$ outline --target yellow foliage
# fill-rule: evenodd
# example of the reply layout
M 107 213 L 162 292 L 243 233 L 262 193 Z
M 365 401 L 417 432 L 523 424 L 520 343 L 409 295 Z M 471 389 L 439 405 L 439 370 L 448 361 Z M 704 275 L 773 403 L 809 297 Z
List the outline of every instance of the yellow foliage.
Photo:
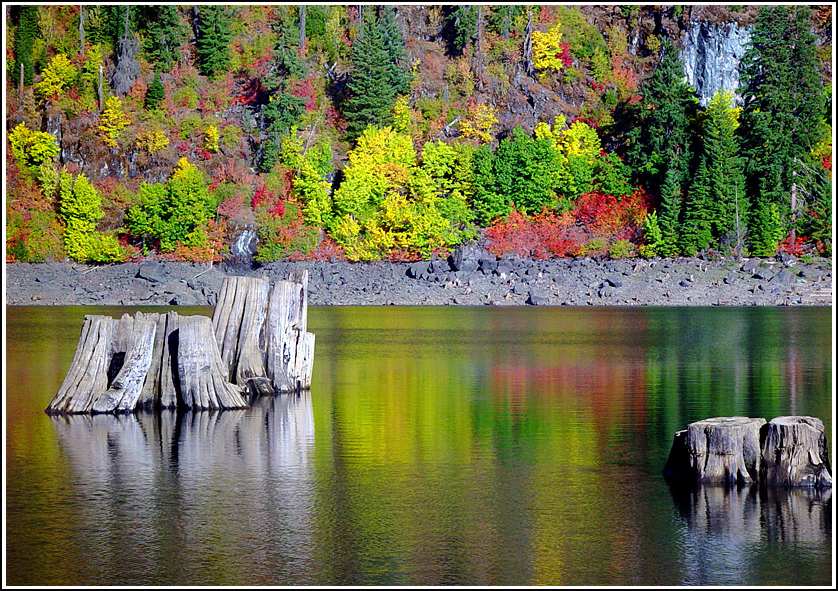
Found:
M 468 106 L 467 117 L 459 122 L 459 129 L 464 137 L 470 139 L 476 139 L 481 142 L 487 143 L 492 141 L 492 129 L 498 122 L 496 111 L 492 105 L 487 103 L 483 103 Z
M 533 31 L 532 36 L 532 54 L 533 64 L 536 69 L 544 72 L 549 71 L 558 71 L 562 69 L 563 65 L 560 56 L 562 52 L 561 41 L 562 36 L 560 23 L 557 23 L 546 32 Z
M 55 138 L 50 134 L 45 132 L 30 130 L 24 123 L 20 123 L 7 135 L 10 143 L 13 156 L 21 168 L 34 172 L 38 170 L 41 166 L 52 162 L 59 153 L 59 147 Z
M 535 126 L 534 134 L 537 139 L 549 139 L 559 153 L 568 156 L 583 156 L 590 160 L 596 159 L 601 150 L 601 143 L 596 130 L 585 123 L 580 121 L 574 122 L 570 127 L 566 127 L 566 118 L 560 115 L 555 118 L 552 126 L 545 122 L 540 122 Z
M 64 54 L 58 54 L 51 59 L 47 68 L 43 71 L 41 80 L 34 85 L 34 91 L 41 100 L 51 99 L 56 97 L 75 81 L 78 75 L 78 70 Z
M 117 140 L 125 128 L 130 124 L 130 120 L 126 114 L 122 111 L 122 102 L 118 97 L 112 96 L 106 100 L 105 108 L 100 116 L 100 123 L 98 129 L 105 144 L 112 148 L 117 147 Z
M 716 113 L 721 113 L 726 124 L 724 128 L 729 128 L 732 132 L 739 128 L 739 118 L 742 108 L 735 106 L 734 94 L 730 91 L 720 90 L 715 93 L 709 102 L 706 111 Z
M 136 141 L 136 147 L 150 154 L 155 154 L 160 152 L 169 146 L 169 140 L 165 133 L 159 130 L 154 130 L 138 134 Z
M 412 115 L 407 96 L 399 96 L 394 103 L 393 112 L 393 129 L 400 133 L 410 133 L 412 120 Z
M 209 125 L 205 130 L 204 147 L 206 150 L 212 153 L 217 153 L 219 150 L 219 142 L 220 134 L 217 126 L 213 125 Z

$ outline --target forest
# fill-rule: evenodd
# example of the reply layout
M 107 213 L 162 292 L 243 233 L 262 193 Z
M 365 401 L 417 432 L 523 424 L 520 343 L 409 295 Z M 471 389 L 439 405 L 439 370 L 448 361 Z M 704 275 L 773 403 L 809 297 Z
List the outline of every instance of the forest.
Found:
M 250 227 L 259 237 L 255 260 L 416 260 L 446 254 L 459 244 L 478 239 L 492 254 L 536 257 L 672 257 L 714 252 L 733 256 L 830 255 L 832 246 L 832 121 L 831 6 L 399 6 L 111 5 L 6 7 L 6 261 L 109 263 L 145 258 L 207 262 L 225 259 L 235 235 Z M 684 31 L 696 20 L 749 26 L 750 39 L 740 63 L 738 88 L 720 90 L 703 102 L 687 81 L 681 50 Z

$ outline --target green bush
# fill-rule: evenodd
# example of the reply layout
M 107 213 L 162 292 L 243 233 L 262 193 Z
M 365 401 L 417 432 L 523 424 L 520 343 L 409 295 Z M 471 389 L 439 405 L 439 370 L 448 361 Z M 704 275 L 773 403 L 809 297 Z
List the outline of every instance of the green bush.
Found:
M 179 244 L 189 247 L 200 247 L 205 243 L 200 234 L 213 216 L 217 204 L 209 192 L 206 178 L 202 172 L 182 157 L 171 177 L 166 184 L 153 184 L 145 183 L 141 185 L 138 194 L 139 202 L 128 211 L 126 218 L 129 229 L 134 236 L 159 240 L 160 248 L 162 252 L 173 252 Z
M 621 239 L 614 242 L 609 249 L 609 257 L 613 259 L 624 259 L 633 256 L 634 252 L 634 245 L 629 240 Z
M 125 261 L 126 255 L 125 251 L 114 236 L 101 233 L 96 230 L 96 224 L 103 216 L 101 196 L 82 173 L 76 177 L 64 172 L 60 177 L 60 193 L 59 212 L 65 224 L 64 243 L 67 255 L 75 261 L 104 263 Z

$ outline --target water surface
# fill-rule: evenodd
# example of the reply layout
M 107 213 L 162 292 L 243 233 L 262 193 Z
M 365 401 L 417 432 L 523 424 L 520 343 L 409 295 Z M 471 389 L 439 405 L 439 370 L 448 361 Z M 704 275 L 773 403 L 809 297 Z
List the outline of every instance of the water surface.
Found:
M 707 488 L 691 493 L 672 492 L 660 476 L 674 430 L 707 416 L 809 414 L 821 417 L 831 432 L 831 309 L 624 309 L 312 308 L 309 325 L 318 337 L 312 393 L 263 399 L 249 410 L 207 413 L 52 418 L 42 413 L 69 368 L 84 313 L 120 314 L 135 308 L 7 308 L 7 582 L 15 584 L 830 584 L 832 496 Z

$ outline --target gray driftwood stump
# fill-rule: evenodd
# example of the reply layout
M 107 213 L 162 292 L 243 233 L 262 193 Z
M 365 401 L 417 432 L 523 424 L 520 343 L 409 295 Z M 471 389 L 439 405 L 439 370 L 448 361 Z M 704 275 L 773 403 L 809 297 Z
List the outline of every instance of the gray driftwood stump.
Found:
M 676 433 L 666 469 L 667 475 L 682 480 L 691 480 L 696 483 L 711 484 L 747 484 L 757 481 L 760 467 L 760 429 L 765 423 L 765 419 L 753 419 L 745 417 L 717 417 L 691 423 L 687 429 Z
M 201 316 L 180 316 L 176 313 L 123 315 L 119 320 L 105 316 L 87 315 L 71 366 L 60 389 L 45 411 L 51 414 L 85 414 L 131 412 L 138 408 L 160 408 L 227 409 L 248 407 L 248 394 L 257 395 L 310 388 L 313 362 L 314 335 L 306 331 L 308 271 L 292 271 L 288 281 L 279 281 L 272 288 L 267 278 L 229 277 L 224 281 L 212 319 Z
M 685 430 L 676 432 L 664 472 L 667 479 L 694 484 L 708 484 L 743 485 L 757 482 L 770 486 L 830 488 L 832 484 L 826 439 L 822 422 L 814 417 L 777 417 L 768 423 L 763 418 L 731 417 L 719 417 L 691 423 Z
M 824 426 L 821 420 L 806 416 L 783 416 L 772 419 L 767 426 L 762 449 L 762 478 L 765 484 L 787 486 L 802 486 L 820 488 L 828 487 L 832 484 Z

